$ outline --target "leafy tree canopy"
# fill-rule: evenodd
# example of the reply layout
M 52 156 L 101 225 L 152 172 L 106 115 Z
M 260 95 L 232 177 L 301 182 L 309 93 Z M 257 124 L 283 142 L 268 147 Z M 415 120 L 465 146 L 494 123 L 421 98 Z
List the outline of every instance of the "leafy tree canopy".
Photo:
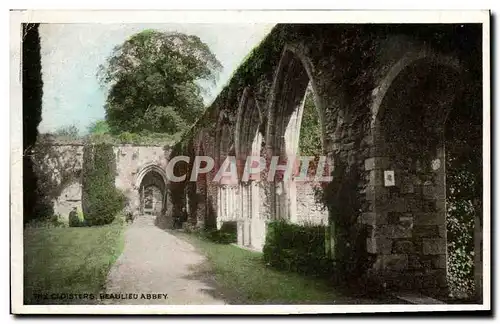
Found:
M 196 36 L 179 33 L 169 33 L 152 30 L 145 30 L 133 36 L 115 48 L 105 64 L 100 67 L 98 75 L 103 86 L 109 86 L 109 91 L 105 106 L 106 112 L 106 119 L 113 134 L 125 131 L 136 133 L 143 131 L 160 132 L 171 134 L 175 134 L 185 130 L 187 126 L 194 122 L 203 108 L 202 94 L 205 90 L 200 81 L 215 83 L 222 66 L 206 44 Z
M 302 156 L 319 156 L 322 152 L 321 129 L 317 110 L 315 105 L 312 91 L 310 87 L 308 87 L 305 97 L 304 109 L 302 117 L 300 134 L 299 141 L 299 151 Z
M 110 130 L 109 127 L 108 123 L 104 120 L 97 120 L 89 125 L 87 128 L 88 133 L 91 134 L 98 134 L 100 135 L 109 133 Z

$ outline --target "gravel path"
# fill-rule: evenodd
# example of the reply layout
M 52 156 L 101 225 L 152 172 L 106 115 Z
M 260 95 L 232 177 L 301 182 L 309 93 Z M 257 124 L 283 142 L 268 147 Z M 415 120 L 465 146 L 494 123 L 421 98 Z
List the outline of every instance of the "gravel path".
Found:
M 124 251 L 113 266 L 108 276 L 106 287 L 106 296 L 101 302 L 105 304 L 165 304 L 188 305 L 211 304 L 225 304 L 220 293 L 216 289 L 212 276 L 207 269 L 205 257 L 198 253 L 192 245 L 155 226 L 153 218 L 149 216 L 142 216 L 126 228 Z

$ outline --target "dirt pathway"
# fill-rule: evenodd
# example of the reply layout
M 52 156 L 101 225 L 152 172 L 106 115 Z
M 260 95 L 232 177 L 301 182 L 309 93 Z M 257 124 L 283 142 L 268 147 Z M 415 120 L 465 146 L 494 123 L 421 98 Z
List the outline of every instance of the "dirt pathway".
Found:
M 173 304 L 178 305 L 225 304 L 210 278 L 203 270 L 206 259 L 194 249 L 192 245 L 156 227 L 151 216 L 142 216 L 126 229 L 124 251 L 113 266 L 108 276 L 106 287 L 107 299 L 101 302 L 105 304 Z

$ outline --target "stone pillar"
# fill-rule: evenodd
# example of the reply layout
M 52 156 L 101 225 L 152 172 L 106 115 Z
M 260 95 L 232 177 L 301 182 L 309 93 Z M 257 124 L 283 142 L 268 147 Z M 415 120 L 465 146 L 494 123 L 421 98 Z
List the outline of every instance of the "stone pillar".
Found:
M 243 224 L 243 245 L 249 247 L 247 246 L 251 246 L 251 221 L 250 219 L 246 219 L 242 222 Z
M 431 294 L 439 294 L 444 292 L 446 288 L 446 263 L 445 188 L 444 155 L 441 148 L 432 162 L 431 171 L 424 175 L 433 180 L 425 180 L 415 174 L 410 166 L 414 163 L 418 166 L 420 162 L 412 161 L 405 167 L 397 168 L 393 158 L 383 157 L 372 157 L 365 160 L 365 169 L 368 174 L 368 186 L 366 190 L 366 197 L 370 206 L 368 212 L 363 213 L 360 221 L 372 227 L 371 236 L 367 240 L 367 248 L 368 252 L 376 255 L 376 260 L 370 272 L 384 286 L 388 288 L 405 289 L 423 289 Z M 395 176 L 395 186 L 384 186 L 384 170 L 394 170 Z
M 242 221 L 238 221 L 237 224 L 237 244 L 241 246 L 244 246 L 244 225 Z

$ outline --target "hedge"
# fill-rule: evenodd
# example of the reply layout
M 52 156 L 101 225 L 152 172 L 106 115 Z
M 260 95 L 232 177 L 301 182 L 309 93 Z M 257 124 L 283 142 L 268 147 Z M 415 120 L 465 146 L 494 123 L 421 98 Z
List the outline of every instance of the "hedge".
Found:
M 124 209 L 125 201 L 125 196 L 115 187 L 116 165 L 115 157 L 112 144 L 89 144 L 84 147 L 82 189 L 82 205 L 87 225 L 93 226 L 96 225 L 103 225 L 111 223 L 114 219 L 117 213 Z
M 333 263 L 327 256 L 325 251 L 326 227 L 319 225 L 314 226 L 291 224 L 284 221 L 275 221 L 269 223 L 266 237 L 266 241 L 263 250 L 263 257 L 266 263 L 278 269 L 282 270 L 291 271 L 303 274 L 315 276 L 330 276 L 333 270 Z
M 219 230 L 213 230 L 209 231 L 205 234 L 207 238 L 214 242 L 222 244 L 228 244 L 237 242 L 237 222 L 224 222 Z

